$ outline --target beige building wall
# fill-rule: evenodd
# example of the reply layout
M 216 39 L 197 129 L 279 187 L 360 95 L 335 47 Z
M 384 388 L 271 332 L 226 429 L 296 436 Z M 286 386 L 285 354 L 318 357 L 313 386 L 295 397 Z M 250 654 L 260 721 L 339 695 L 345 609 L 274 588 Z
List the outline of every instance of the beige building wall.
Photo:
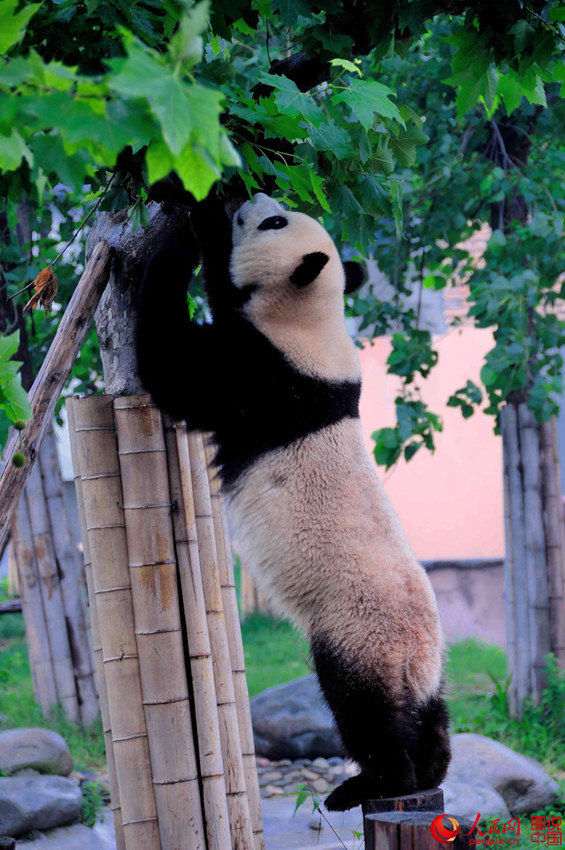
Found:
M 448 396 L 472 379 L 480 386 L 479 374 L 486 352 L 493 346 L 490 331 L 464 327 L 450 332 L 437 340 L 439 362 L 428 379 L 420 382 L 423 400 L 444 419 L 444 430 L 436 437 L 436 450 L 433 455 L 423 448 L 408 464 L 403 459 L 388 474 L 380 467 L 379 473 L 418 558 L 423 560 L 503 558 L 504 553 L 502 470 L 502 446 L 500 437 L 493 435 L 494 419 L 480 412 L 465 421 L 459 410 L 446 407 Z M 368 446 L 372 448 L 371 433 L 380 427 L 393 426 L 395 422 L 394 401 L 400 385 L 397 377 L 386 374 L 386 360 L 390 352 L 390 339 L 383 337 L 360 352 L 364 383 L 361 404 L 361 417 Z

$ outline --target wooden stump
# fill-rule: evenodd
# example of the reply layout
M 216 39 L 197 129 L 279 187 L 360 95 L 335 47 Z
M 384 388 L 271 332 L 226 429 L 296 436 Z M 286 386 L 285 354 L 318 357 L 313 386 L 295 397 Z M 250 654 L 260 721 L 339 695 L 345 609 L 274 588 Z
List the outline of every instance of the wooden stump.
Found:
M 409 811 L 391 811 L 366 815 L 365 821 L 365 850 L 439 850 L 443 847 L 455 848 L 453 850 L 466 850 L 470 847 L 471 836 L 462 834 L 471 830 L 472 822 L 457 819 L 460 830 L 456 837 L 448 843 L 441 843 L 433 837 L 431 829 L 433 821 L 438 817 L 443 817 L 443 812 Z

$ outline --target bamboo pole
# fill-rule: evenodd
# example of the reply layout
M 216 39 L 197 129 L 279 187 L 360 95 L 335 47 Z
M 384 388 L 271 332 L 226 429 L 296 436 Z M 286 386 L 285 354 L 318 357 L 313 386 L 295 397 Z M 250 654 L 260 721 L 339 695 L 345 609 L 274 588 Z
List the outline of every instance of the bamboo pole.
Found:
M 564 586 L 564 556 L 562 532 L 563 520 L 563 506 L 559 470 L 555 460 L 558 455 L 557 427 L 555 417 L 548 422 L 540 424 L 542 474 L 547 566 L 549 593 L 549 606 L 551 649 L 561 665 L 565 665 L 565 609 Z
M 51 421 L 55 406 L 89 329 L 90 323 L 108 280 L 110 269 L 110 251 L 106 242 L 100 242 L 95 247 L 62 318 L 51 346 L 29 393 L 29 398 L 34 417 L 27 422 L 23 431 L 13 433 L 6 445 L 3 457 L 4 463 L 0 479 L 0 556 L 5 548 L 12 516 L 25 485 L 45 432 Z M 29 460 L 23 468 L 15 467 L 12 462 L 13 455 L 21 450 Z
M 517 407 L 511 403 L 507 403 L 501 411 L 501 419 L 504 423 L 503 430 L 503 446 L 507 471 L 511 523 L 510 536 L 512 551 L 511 572 L 509 579 L 512 584 L 512 595 L 506 602 L 507 621 L 515 631 L 516 641 L 516 668 L 510 671 L 511 675 L 510 692 L 516 695 L 511 698 L 511 704 L 516 705 L 520 715 L 525 700 L 531 693 L 530 670 L 530 628 L 528 606 L 528 582 L 526 564 L 526 548 L 524 506 Z M 510 608 L 510 598 L 514 604 Z
M 16 556 L 15 552 L 15 548 L 12 544 L 9 548 L 8 557 L 8 593 L 12 596 L 20 596 L 20 587 Z
M 56 561 L 59 567 L 60 585 L 78 697 L 81 721 L 87 725 L 92 723 L 99 717 L 99 705 L 94 679 L 89 630 L 87 628 L 86 602 L 79 554 L 72 540 L 63 495 L 63 485 L 54 431 L 52 427 L 46 432 L 39 454 L 39 460 Z
M 518 406 L 518 417 L 520 432 L 522 470 L 524 493 L 524 509 L 526 544 L 526 560 L 528 587 L 528 604 L 529 608 L 531 669 L 532 679 L 531 686 L 533 699 L 538 700 L 545 685 L 544 673 L 550 648 L 550 610 L 545 538 L 541 492 L 540 433 L 533 412 L 523 403 Z
M 136 634 L 155 794 L 163 850 L 204 850 L 206 844 L 184 653 L 177 580 L 166 450 L 160 414 L 147 395 L 116 398 L 114 404 L 124 501 L 124 508 Z
M 261 802 L 256 765 L 254 742 L 245 665 L 244 651 L 240 625 L 233 565 L 233 558 L 224 502 L 220 490 L 218 473 L 214 465 L 214 451 L 210 442 L 205 449 L 212 512 L 227 637 L 231 663 L 246 785 L 255 843 L 255 850 L 264 850 Z
M 82 493 L 93 579 L 108 695 L 108 706 L 126 850 L 161 850 L 161 846 L 141 689 L 138 650 L 136 641 L 123 506 L 123 500 L 113 412 L 112 396 L 92 396 L 73 402 Z
M 192 680 L 192 687 L 198 746 L 207 841 L 207 850 L 223 850 L 230 847 L 229 815 L 227 806 L 226 789 L 212 659 L 199 558 L 189 453 L 185 425 L 166 425 L 166 437 L 171 498 L 177 509 L 173 513 L 174 531 Z
M 226 783 L 232 850 L 251 850 L 255 845 L 243 765 L 241 741 L 223 604 L 211 502 L 203 438 L 200 433 L 189 433 L 188 438 L 200 563 L 204 590 L 208 627 L 214 667 L 214 673 Z
M 507 425 L 507 415 L 503 412 L 500 417 L 500 424 L 504 449 L 503 454 L 504 525 L 505 529 L 505 559 L 504 563 L 506 632 L 506 649 L 508 669 L 513 676 L 508 692 L 510 716 L 516 716 L 519 712 L 516 684 L 514 680 L 517 668 L 516 621 L 515 616 L 514 579 L 514 550 L 517 542 L 513 541 L 512 532 L 512 510 L 509 451 L 506 445 L 508 438 L 506 434 Z
M 107 687 L 104 671 L 102 648 L 92 573 L 92 568 L 82 490 L 76 429 L 74 399 L 68 399 L 66 405 L 67 418 L 69 429 L 72 463 L 83 547 L 84 561 L 89 599 L 93 653 L 105 743 L 109 779 L 111 803 L 110 804 L 113 816 L 116 840 L 116 850 L 125 850 L 125 843 L 114 749 L 112 739 Z
M 27 645 L 35 697 L 44 715 L 48 715 L 50 710 L 59 702 L 52 661 L 49 637 L 46 625 L 39 575 L 34 548 L 27 501 L 25 493 L 21 496 L 13 524 L 13 541 L 19 576 Z
M 49 637 L 53 667 L 59 700 L 67 718 L 76 723 L 81 721 L 72 655 L 61 588 L 60 577 L 54 546 L 52 531 L 43 486 L 40 464 L 36 463 L 30 473 L 26 487 L 26 496 L 38 570 L 46 624 Z

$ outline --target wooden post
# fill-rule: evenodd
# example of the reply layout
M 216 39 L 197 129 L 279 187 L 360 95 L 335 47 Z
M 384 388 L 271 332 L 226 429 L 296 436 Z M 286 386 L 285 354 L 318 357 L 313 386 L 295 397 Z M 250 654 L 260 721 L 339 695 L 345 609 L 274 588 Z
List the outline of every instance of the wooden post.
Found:
M 543 489 L 544 495 L 544 515 L 546 538 L 546 550 L 549 590 L 551 649 L 561 666 L 565 668 L 565 555 L 563 528 L 563 507 L 558 449 L 558 439 L 556 418 L 540 425 L 541 441 Z
M 223 850 L 231 844 L 225 778 L 213 666 L 199 557 L 189 452 L 185 426 L 181 424 L 174 427 L 169 423 L 166 433 L 171 493 L 171 498 L 176 507 L 173 516 L 177 556 L 189 655 L 196 725 L 208 850 Z
M 220 490 L 217 471 L 213 465 L 214 453 L 211 446 L 207 446 L 205 454 L 208 470 L 209 485 L 223 606 L 233 679 L 245 777 L 255 845 L 255 850 L 264 850 L 264 844 L 260 792 L 256 767 L 254 743 L 245 666 L 245 658 L 239 618 L 230 539 L 225 508 Z
M 117 850 L 126 850 L 115 758 L 112 739 L 107 687 L 104 671 L 101 639 L 92 572 L 92 568 L 83 498 L 75 418 L 75 399 L 68 399 L 66 405 L 74 478 L 80 524 L 90 609 L 90 616 L 93 652 L 105 744 L 111 799 L 110 805 L 113 815 Z
M 138 652 L 135 631 L 119 462 L 114 421 L 113 397 L 109 396 L 92 396 L 72 402 L 74 415 L 79 469 L 92 571 L 108 696 L 108 707 L 126 850 L 161 850 L 141 685 Z
M 206 460 L 202 434 L 192 432 L 188 437 L 199 553 L 207 615 L 208 629 L 212 653 L 224 767 L 226 772 L 226 783 L 232 850 L 248 850 L 254 846 L 254 839 L 242 755 L 242 751 L 230 656 L 224 612 Z
M 204 850 L 206 841 L 202 815 L 197 765 L 185 664 L 176 572 L 176 555 L 174 546 L 166 451 L 160 413 L 147 396 L 116 398 L 114 403 L 123 494 L 129 564 L 142 689 L 162 850 Z
M 45 716 L 58 703 L 58 696 L 42 597 L 39 574 L 36 559 L 26 494 L 24 492 L 20 499 L 13 525 L 13 539 L 15 556 L 17 560 L 28 651 L 35 698 Z
M 68 719 L 77 723 L 81 720 L 70 644 L 59 574 L 52 533 L 43 486 L 40 466 L 38 462 L 33 467 L 28 479 L 25 496 L 27 500 L 31 529 L 39 578 L 46 628 L 48 633 L 58 698 Z
M 544 673 L 548 655 L 551 650 L 550 633 L 550 617 L 549 594 L 542 496 L 540 452 L 540 431 L 533 412 L 527 408 L 526 404 L 520 404 L 518 410 L 524 495 L 524 510 L 526 541 L 526 554 L 528 609 L 530 629 L 531 694 L 537 702 L 545 685 Z
M 363 814 L 367 815 L 382 812 L 440 812 L 444 811 L 444 798 L 443 791 L 439 788 L 435 788 L 400 797 L 370 799 L 365 802 L 363 806 Z
M 90 630 L 86 607 L 86 596 L 79 553 L 72 539 L 64 500 L 62 479 L 54 431 L 52 427 L 46 432 L 39 454 L 39 463 L 59 577 L 69 642 L 79 702 L 80 718 L 84 724 L 92 724 L 99 717 L 99 706 L 94 676 Z

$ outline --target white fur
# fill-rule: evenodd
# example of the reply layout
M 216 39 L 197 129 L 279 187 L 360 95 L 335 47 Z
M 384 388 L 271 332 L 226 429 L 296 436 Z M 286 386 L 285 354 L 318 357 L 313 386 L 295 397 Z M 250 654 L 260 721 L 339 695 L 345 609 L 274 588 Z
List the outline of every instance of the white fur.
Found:
M 308 636 L 325 636 L 370 677 L 377 675 L 386 683 L 392 697 L 402 698 L 405 682 L 417 700 L 423 702 L 440 689 L 443 643 L 434 595 L 427 575 L 414 556 L 365 447 L 359 419 L 345 419 L 264 456 L 245 473 L 230 496 L 230 511 L 242 560 L 272 603 L 301 626 Z M 235 217 L 231 271 L 236 286 L 258 283 L 259 287 L 246 306 L 247 317 L 301 370 L 324 378 L 359 380 L 361 371 L 356 350 L 345 329 L 343 304 L 344 270 L 331 238 L 319 223 L 302 214 L 286 211 L 266 195 L 257 195 L 255 202 L 246 203 Z M 316 280 L 301 290 L 288 280 L 305 254 L 321 250 L 331 258 Z M 256 228 L 265 217 L 282 214 L 290 221 L 284 229 L 261 231 Z

